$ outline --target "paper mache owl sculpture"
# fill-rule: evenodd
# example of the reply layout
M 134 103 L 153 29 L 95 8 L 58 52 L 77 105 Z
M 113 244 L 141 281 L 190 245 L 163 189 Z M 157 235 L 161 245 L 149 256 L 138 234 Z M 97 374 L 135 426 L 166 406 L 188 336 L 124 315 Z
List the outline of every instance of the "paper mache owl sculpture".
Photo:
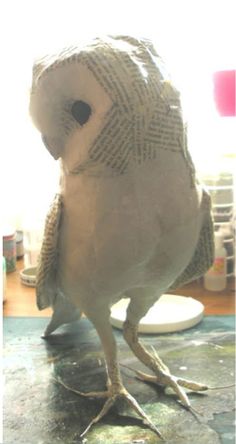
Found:
M 173 376 L 157 354 L 153 355 L 138 341 L 138 323 L 162 294 L 204 274 L 213 262 L 213 231 L 210 198 L 195 177 L 195 170 L 189 153 L 179 94 L 167 74 L 164 64 L 150 41 L 126 36 L 107 36 L 94 39 L 86 45 L 66 48 L 59 54 L 39 60 L 34 66 L 30 105 L 31 116 L 48 150 L 55 159 L 61 159 L 60 189 L 53 202 L 47 217 L 37 276 L 37 303 L 40 310 L 52 305 L 54 313 L 45 333 L 48 337 L 59 325 L 77 320 L 82 312 L 90 319 L 98 333 L 104 351 L 108 379 L 107 390 L 83 395 L 104 398 L 104 406 L 99 414 L 88 426 L 84 433 L 96 422 L 106 414 L 117 398 L 124 398 L 150 428 L 160 436 L 160 432 L 123 385 L 118 362 L 116 341 L 109 320 L 111 306 L 126 295 L 130 300 L 123 328 L 124 338 L 137 358 L 153 372 L 152 381 L 162 385 L 171 386 L 185 407 L 191 406 L 184 387 L 197 391 L 207 390 L 205 385 Z

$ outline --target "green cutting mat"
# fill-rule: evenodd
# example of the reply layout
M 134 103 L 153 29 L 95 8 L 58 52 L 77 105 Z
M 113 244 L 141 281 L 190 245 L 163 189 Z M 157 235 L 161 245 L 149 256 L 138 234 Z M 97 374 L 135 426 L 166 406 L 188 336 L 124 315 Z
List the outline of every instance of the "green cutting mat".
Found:
M 62 328 L 46 342 L 40 336 L 48 322 L 48 318 L 4 318 L 4 429 L 4 444 L 74 444 L 83 442 L 87 444 L 148 444 L 161 442 L 149 429 L 145 427 L 132 411 L 122 405 L 113 408 L 99 424 L 93 427 L 84 440 L 79 439 L 79 435 L 101 408 L 105 401 L 83 398 L 67 390 L 52 379 L 56 376 L 62 378 L 67 385 L 82 391 L 103 390 L 106 382 L 103 354 L 96 332 L 88 320 L 84 319 L 70 326 Z M 138 381 L 130 370 L 123 368 L 122 373 L 125 386 L 141 405 L 165 437 L 168 444 L 234 444 L 234 389 L 215 390 L 200 394 L 193 393 L 189 395 L 193 407 L 203 414 L 195 416 L 181 407 L 174 394 L 170 392 L 166 393 L 160 388 Z M 220 386 L 234 383 L 234 316 L 220 316 L 218 317 L 205 317 L 197 327 L 174 334 L 140 336 L 149 349 L 153 345 L 174 374 L 206 383 L 211 386 Z M 147 370 L 133 355 L 124 341 L 120 331 L 114 329 L 119 348 L 120 362 L 133 368 Z

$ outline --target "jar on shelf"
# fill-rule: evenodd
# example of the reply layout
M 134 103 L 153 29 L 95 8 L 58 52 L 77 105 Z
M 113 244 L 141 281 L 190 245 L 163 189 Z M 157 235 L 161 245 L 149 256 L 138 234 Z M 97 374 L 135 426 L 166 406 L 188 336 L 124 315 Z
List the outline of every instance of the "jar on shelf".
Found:
M 204 277 L 204 286 L 207 290 L 212 291 L 221 291 L 226 288 L 227 280 L 227 253 L 224 247 L 224 239 L 221 233 L 217 231 L 214 233 L 215 249 L 215 255 L 213 264 L 211 268 L 207 272 Z
M 6 269 L 7 273 L 12 272 L 16 270 L 16 235 L 15 231 L 11 229 L 7 229 L 4 233 L 3 238 L 3 256 L 5 257 L 6 263 Z
M 19 230 L 17 230 L 16 233 L 16 250 L 17 260 L 22 259 L 24 255 L 24 251 L 23 236 L 23 231 Z
M 234 276 L 235 254 L 235 249 L 233 227 L 233 222 L 232 224 L 235 203 L 234 198 L 234 176 L 232 172 L 228 171 L 224 171 L 216 174 L 206 175 L 202 175 L 202 180 L 206 187 L 212 199 L 212 208 L 214 227 L 215 232 L 220 232 L 223 237 L 224 248 L 226 249 L 226 259 L 227 277 Z

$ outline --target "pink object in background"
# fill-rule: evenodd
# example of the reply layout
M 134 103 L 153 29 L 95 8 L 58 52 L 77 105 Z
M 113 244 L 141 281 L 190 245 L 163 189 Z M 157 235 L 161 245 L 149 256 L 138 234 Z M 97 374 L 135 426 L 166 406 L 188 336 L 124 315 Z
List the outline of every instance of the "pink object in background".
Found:
M 218 111 L 221 116 L 236 116 L 236 106 L 235 102 L 236 90 L 235 86 L 236 84 L 236 70 L 226 70 L 224 71 L 219 71 L 215 72 L 213 76 L 214 88 L 214 97 L 216 105 Z

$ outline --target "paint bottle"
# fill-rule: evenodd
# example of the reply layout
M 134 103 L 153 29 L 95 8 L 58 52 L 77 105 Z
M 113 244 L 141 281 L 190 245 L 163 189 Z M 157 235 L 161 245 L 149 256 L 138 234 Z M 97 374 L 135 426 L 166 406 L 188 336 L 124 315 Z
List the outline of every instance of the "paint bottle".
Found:
M 211 268 L 207 272 L 204 277 L 204 286 L 207 290 L 212 291 L 221 291 L 226 288 L 227 278 L 226 276 L 227 272 L 227 253 L 223 243 L 224 239 L 220 232 L 215 232 L 214 236 L 215 248 L 215 255 L 214 262 Z

